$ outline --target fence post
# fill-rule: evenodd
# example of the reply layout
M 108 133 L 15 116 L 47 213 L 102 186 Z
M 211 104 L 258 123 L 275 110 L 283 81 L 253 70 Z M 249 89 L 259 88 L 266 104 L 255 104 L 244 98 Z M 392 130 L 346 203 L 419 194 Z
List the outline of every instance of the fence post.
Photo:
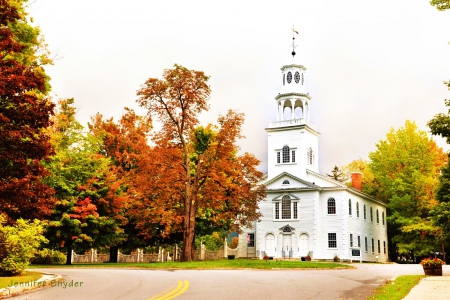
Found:
M 74 263 L 74 258 L 75 254 L 74 250 L 71 250 L 72 253 L 71 258 L 71 263 Z
M 162 249 L 161 252 L 161 262 L 164 262 L 164 254 L 165 250 L 164 252 L 165 249 Z
M 92 263 L 94 258 L 93 259 L 94 253 L 94 249 L 92 248 L 91 247 L 90 252 L 89 262 Z
M 200 259 L 201 261 L 205 260 L 205 245 L 203 244 L 201 244 L 200 251 Z
M 228 253 L 227 239 L 225 237 L 224 242 L 224 257 L 227 258 L 228 256 L 227 252 Z
M 161 262 L 161 248 L 159 245 L 158 252 L 158 260 L 156 261 Z

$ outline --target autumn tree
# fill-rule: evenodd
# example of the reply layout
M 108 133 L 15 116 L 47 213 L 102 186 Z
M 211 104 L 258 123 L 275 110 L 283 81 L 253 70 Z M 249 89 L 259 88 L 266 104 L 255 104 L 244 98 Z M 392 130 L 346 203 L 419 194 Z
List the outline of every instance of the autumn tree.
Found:
M 427 136 L 426 132 L 419 130 L 414 122 L 406 121 L 405 126 L 397 130 L 391 129 L 386 138 L 375 145 L 377 149 L 369 154 L 370 161 L 369 166 L 379 185 L 378 198 L 387 204 L 388 214 L 388 237 L 392 247 L 397 246 L 400 254 L 408 254 L 412 251 L 416 255 L 425 255 L 437 248 L 436 239 L 437 229 L 432 223 L 430 217 L 430 210 L 437 204 L 435 190 L 438 184 L 439 170 L 446 163 L 447 158 L 442 149 L 438 147 L 434 141 Z M 391 249 L 391 253 L 396 252 Z
M 83 133 L 84 127 L 75 119 L 74 99 L 66 99 L 59 102 L 59 110 L 55 117 L 53 126 L 49 129 L 56 152 L 49 160 L 43 162 L 51 174 L 44 181 L 55 190 L 55 196 L 58 200 L 46 228 L 46 234 L 52 246 L 63 248 L 67 251 L 67 264 L 71 264 L 71 254 L 72 250 L 103 246 L 118 243 L 124 238 L 120 225 L 123 220 L 121 214 L 122 204 L 125 200 L 121 190 L 122 186 L 111 169 L 111 159 L 99 154 L 101 141 L 92 135 Z
M 258 204 L 265 196 L 265 188 L 258 184 L 263 174 L 255 169 L 259 162 L 252 154 L 238 155 L 237 139 L 242 137 L 240 132 L 243 121 L 243 115 L 232 111 L 218 119 L 218 126 L 209 125 L 205 127 L 199 126 L 198 114 L 209 109 L 207 101 L 211 91 L 207 83 L 209 77 L 202 72 L 187 69 L 176 64 L 173 69 L 164 70 L 163 79 L 149 78 L 138 92 L 138 103 L 148 110 L 148 114 L 158 119 L 162 124 L 162 129 L 152 137 L 155 146 L 152 150 L 152 157 L 149 161 L 142 182 L 146 182 L 151 188 L 146 189 L 147 193 L 142 200 L 142 212 L 147 218 L 153 231 L 168 233 L 180 225 L 183 236 L 183 260 L 192 261 L 197 217 L 208 218 L 211 223 L 227 222 L 231 219 L 236 227 L 250 225 L 250 222 L 259 219 Z
M 124 231 L 124 239 L 117 243 L 112 243 L 109 245 L 110 255 L 110 262 L 117 262 L 119 246 L 129 249 L 134 249 L 145 245 L 139 237 L 139 231 L 136 229 L 133 215 L 128 213 L 129 209 L 136 206 L 134 202 L 139 200 L 138 194 L 141 194 L 139 187 L 135 185 L 135 179 L 137 175 L 142 169 L 140 167 L 140 161 L 150 156 L 150 147 L 147 142 L 147 140 L 151 127 L 151 120 L 147 117 L 139 116 L 131 109 L 125 107 L 125 112 L 121 118 L 117 122 L 112 118 L 105 120 L 102 115 L 98 114 L 93 117 L 88 125 L 90 132 L 101 141 L 99 153 L 106 157 L 110 158 L 112 162 L 111 171 L 120 180 L 125 198 L 120 207 L 115 207 L 115 211 L 116 219 L 120 220 L 120 226 Z
M 361 173 L 361 187 L 363 192 L 375 198 L 379 198 L 378 192 L 379 188 L 379 185 L 369 166 L 369 161 L 360 158 L 353 161 L 346 165 L 341 167 L 342 172 L 347 176 L 345 177 L 351 179 L 351 173 L 357 172 Z M 352 186 L 351 180 L 346 182 L 346 185 L 350 187 Z
M 53 113 L 54 105 L 45 96 L 49 90 L 48 79 L 42 67 L 50 61 L 40 59 L 39 50 L 39 31 L 28 24 L 23 7 L 24 1 L 14 1 L 0 0 L 0 211 L 6 213 L 10 220 L 16 220 L 20 217 L 28 219 L 37 218 L 43 218 L 49 214 L 54 204 L 51 188 L 41 182 L 40 178 L 48 174 L 39 162 L 53 153 L 53 149 L 49 140 L 49 136 L 43 130 L 51 124 L 50 117 Z

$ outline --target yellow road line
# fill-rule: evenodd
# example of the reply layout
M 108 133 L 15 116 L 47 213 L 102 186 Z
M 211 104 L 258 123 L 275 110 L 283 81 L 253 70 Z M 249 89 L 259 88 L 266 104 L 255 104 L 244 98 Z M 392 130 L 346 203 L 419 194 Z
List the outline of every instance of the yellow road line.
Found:
M 169 289 L 158 294 L 146 300 L 169 300 L 174 298 L 184 293 L 189 287 L 189 283 L 186 279 L 184 282 L 184 288 L 183 285 L 183 281 L 178 281 L 178 286 L 174 289 Z

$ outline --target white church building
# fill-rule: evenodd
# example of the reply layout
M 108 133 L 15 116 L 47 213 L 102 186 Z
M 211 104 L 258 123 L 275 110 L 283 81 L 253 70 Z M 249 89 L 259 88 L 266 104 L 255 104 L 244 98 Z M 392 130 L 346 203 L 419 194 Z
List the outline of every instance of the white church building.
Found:
M 310 105 L 312 98 L 306 91 L 304 83 L 306 68 L 302 65 L 290 64 L 282 67 L 280 79 L 281 86 L 280 93 L 276 96 L 273 107 L 277 112 L 277 120 L 269 123 L 266 129 L 268 141 L 268 171 L 262 182 L 267 188 L 267 198 L 260 203 L 260 211 L 263 215 L 260 222 L 255 222 L 252 228 L 247 228 L 239 237 L 238 257 L 247 257 L 301 258 L 310 255 L 313 260 L 330 260 L 337 256 L 342 260 L 384 262 L 388 260 L 387 243 L 386 205 L 370 196 L 361 192 L 361 173 L 352 174 L 352 188 L 319 173 L 319 133 L 316 126 L 310 122 Z

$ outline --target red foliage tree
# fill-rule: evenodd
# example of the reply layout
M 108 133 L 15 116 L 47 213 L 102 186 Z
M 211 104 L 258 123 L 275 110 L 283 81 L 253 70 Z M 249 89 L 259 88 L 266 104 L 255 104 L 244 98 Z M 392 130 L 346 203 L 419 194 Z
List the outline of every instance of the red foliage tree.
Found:
M 15 220 L 20 217 L 29 219 L 34 218 L 43 218 L 50 213 L 54 203 L 52 196 L 52 189 L 40 181 L 40 177 L 48 175 L 39 162 L 53 153 L 53 149 L 49 141 L 49 137 L 42 131 L 51 124 L 50 117 L 53 113 L 54 105 L 42 96 L 47 92 L 46 81 L 41 68 L 35 65 L 25 64 L 17 59 L 26 46 L 20 43 L 8 26 L 18 22 L 21 18 L 16 8 L 12 7 L 6 0 L 0 0 L 0 211 L 6 213 L 11 221 Z
M 201 220 L 209 226 L 224 224 L 234 226 L 237 231 L 242 226 L 249 225 L 260 217 L 257 204 L 265 197 L 265 187 L 258 184 L 263 174 L 255 169 L 259 162 L 252 154 L 237 155 L 239 149 L 235 142 L 242 137 L 240 133 L 244 118 L 242 114 L 231 111 L 225 116 L 219 116 L 218 127 L 209 125 L 205 128 L 198 125 L 198 114 L 208 109 L 207 99 L 210 94 L 210 89 L 207 83 L 208 78 L 203 72 L 190 70 L 176 64 L 173 69 L 164 70 L 163 79 L 149 78 L 138 92 L 138 103 L 148 109 L 148 114 L 156 117 L 162 124 L 162 129 L 153 136 L 154 147 L 150 155 L 142 165 L 138 180 L 143 192 L 139 212 L 144 218 L 138 223 L 143 229 L 153 224 L 152 230 L 147 231 L 150 236 L 158 231 L 163 235 L 180 228 L 183 234 L 183 260 L 188 261 L 193 259 L 194 240 L 197 221 Z

